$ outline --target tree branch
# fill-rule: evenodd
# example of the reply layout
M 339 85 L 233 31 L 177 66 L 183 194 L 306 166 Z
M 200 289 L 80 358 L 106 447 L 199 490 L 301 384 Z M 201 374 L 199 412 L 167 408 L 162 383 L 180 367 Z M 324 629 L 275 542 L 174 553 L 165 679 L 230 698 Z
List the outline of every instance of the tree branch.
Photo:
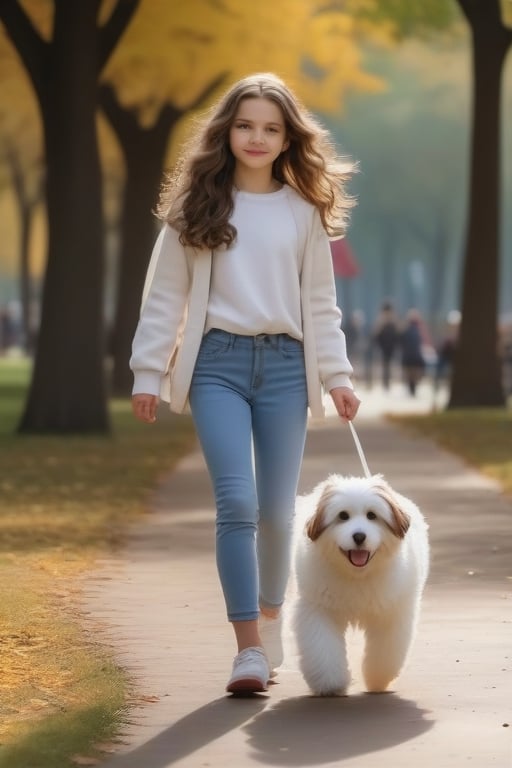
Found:
M 133 124 L 137 123 L 136 114 L 134 110 L 128 110 L 121 106 L 114 88 L 110 83 L 102 83 L 99 88 L 98 99 L 100 105 L 108 120 L 114 128 L 128 121 Z
M 127 109 L 120 104 L 115 88 L 109 83 L 103 82 L 99 89 L 99 103 L 111 125 L 118 134 L 125 133 L 129 131 L 133 133 L 140 130 L 137 109 Z M 162 127 L 175 123 L 180 117 L 188 112 L 201 107 L 224 80 L 228 73 L 223 72 L 213 79 L 188 106 L 180 109 L 167 101 L 161 107 L 156 125 Z
M 500 0 L 456 0 L 470 26 L 473 26 L 478 18 L 486 17 L 492 26 L 502 26 Z
M 102 28 L 99 37 L 99 54 L 98 61 L 100 73 L 103 69 L 116 46 L 120 38 L 134 15 L 140 4 L 140 0 L 118 0 L 118 1 L 109 19 Z
M 205 87 L 200 93 L 197 98 L 190 103 L 187 108 L 182 111 L 187 112 L 195 109 L 200 108 L 223 82 L 229 73 L 226 71 L 222 72 L 207 85 Z
M 7 34 L 20 56 L 34 87 L 38 97 L 41 102 L 45 77 L 44 72 L 47 53 L 49 46 L 37 32 L 29 17 L 17 0 L 3 0 L 0 4 L 0 18 L 3 22 Z
M 475 33 L 483 28 L 493 30 L 502 51 L 505 52 L 512 43 L 512 29 L 506 26 L 503 21 L 500 0 L 457 0 L 458 4 L 470 27 Z

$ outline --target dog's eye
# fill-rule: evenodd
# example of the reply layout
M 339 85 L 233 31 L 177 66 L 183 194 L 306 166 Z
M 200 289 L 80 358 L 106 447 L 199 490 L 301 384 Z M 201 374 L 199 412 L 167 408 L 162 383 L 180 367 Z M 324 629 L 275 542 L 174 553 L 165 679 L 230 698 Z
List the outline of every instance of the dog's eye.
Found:
M 367 519 L 371 520 L 375 520 L 377 517 L 376 513 L 370 510 L 370 511 L 367 512 Z
M 344 521 L 348 520 L 350 516 L 348 512 L 344 510 L 341 510 L 338 515 L 339 519 Z

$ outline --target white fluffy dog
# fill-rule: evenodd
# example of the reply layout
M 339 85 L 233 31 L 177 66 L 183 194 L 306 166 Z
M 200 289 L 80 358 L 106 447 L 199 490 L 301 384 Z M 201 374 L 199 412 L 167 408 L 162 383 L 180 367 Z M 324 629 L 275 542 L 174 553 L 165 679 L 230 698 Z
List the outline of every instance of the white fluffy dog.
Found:
M 333 475 L 318 485 L 310 495 L 301 498 L 303 510 L 298 509 L 297 519 L 299 526 L 296 539 L 295 568 L 298 595 L 293 608 L 292 623 L 298 646 L 300 668 L 306 682 L 314 695 L 327 696 L 344 695 L 350 682 L 345 636 L 349 624 L 365 632 L 363 676 L 368 691 L 384 691 L 401 670 L 413 638 L 422 593 L 429 569 L 428 527 L 418 507 L 410 500 L 395 492 L 380 474 L 368 478 Z

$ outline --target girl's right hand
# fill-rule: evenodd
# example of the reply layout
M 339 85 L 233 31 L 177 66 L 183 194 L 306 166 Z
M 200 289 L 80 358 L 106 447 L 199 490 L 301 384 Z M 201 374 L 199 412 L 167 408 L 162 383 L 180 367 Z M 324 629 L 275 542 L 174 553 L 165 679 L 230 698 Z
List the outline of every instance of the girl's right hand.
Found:
M 148 394 L 136 394 L 132 396 L 132 409 L 134 414 L 137 419 L 145 423 L 154 423 L 156 420 L 156 411 L 159 403 L 159 399 L 157 396 Z

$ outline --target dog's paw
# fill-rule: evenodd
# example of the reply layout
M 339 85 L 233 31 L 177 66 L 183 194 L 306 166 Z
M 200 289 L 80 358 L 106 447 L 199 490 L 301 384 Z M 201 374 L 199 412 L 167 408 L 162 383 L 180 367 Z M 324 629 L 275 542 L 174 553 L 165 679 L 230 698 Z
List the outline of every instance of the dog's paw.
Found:
M 364 677 L 366 690 L 370 693 L 381 693 L 386 692 L 391 683 L 395 680 L 398 675 L 398 671 L 393 673 L 385 674 L 380 674 L 376 673 L 371 675 L 368 674 Z
M 383 637 L 381 650 L 378 655 L 372 654 L 367 654 L 363 662 L 362 670 L 365 686 L 367 691 L 373 693 L 378 693 L 385 692 L 393 681 L 398 677 L 404 664 L 405 658 L 403 653 L 396 652 L 393 657 L 393 647 L 387 646 L 387 655 L 384 659 L 381 654 L 385 652 L 386 646 Z
M 304 679 L 310 690 L 312 696 L 317 697 L 339 697 L 347 695 L 347 691 L 351 681 L 348 672 L 345 674 L 335 674 L 333 669 L 327 669 L 322 672 L 317 669 L 315 674 L 308 674 L 304 675 Z

